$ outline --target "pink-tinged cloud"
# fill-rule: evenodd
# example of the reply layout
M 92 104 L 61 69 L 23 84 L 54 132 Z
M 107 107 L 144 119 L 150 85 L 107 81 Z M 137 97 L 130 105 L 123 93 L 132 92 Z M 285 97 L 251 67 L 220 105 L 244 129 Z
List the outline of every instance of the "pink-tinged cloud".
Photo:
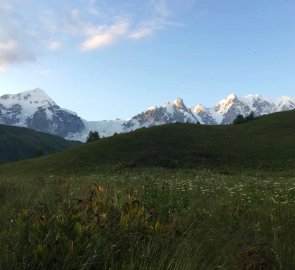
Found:
M 144 38 L 153 34 L 155 30 L 154 28 L 149 27 L 145 27 L 131 33 L 128 37 L 131 39 L 139 40 L 140 39 Z
M 81 45 L 81 47 L 80 47 L 82 51 L 89 51 L 104 47 L 108 46 L 114 43 L 116 39 L 115 36 L 109 33 L 105 33 L 101 34 L 92 36 L 84 41 Z
M 128 23 L 122 22 L 123 23 L 118 23 L 110 26 L 108 27 L 100 27 L 102 26 L 96 27 L 89 27 L 85 29 L 85 33 L 90 36 L 79 46 L 82 51 L 89 51 L 93 50 L 112 45 L 117 39 L 120 36 L 125 36 L 128 31 Z

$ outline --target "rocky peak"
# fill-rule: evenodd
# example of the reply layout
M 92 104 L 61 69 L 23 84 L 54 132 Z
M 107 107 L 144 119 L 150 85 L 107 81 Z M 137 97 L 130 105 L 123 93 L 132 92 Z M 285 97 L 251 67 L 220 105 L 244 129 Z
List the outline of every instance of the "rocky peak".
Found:
M 201 113 L 205 111 L 205 107 L 204 109 L 203 105 L 199 104 L 197 104 L 193 110 L 195 113 Z
M 175 100 L 174 100 L 173 104 L 176 108 L 183 109 L 187 107 L 184 105 L 183 99 L 179 98 L 178 98 Z
M 234 94 L 231 94 L 226 98 L 222 100 L 218 103 L 217 104 L 215 107 L 215 111 L 226 111 L 236 103 L 240 101 L 239 100 L 237 96 L 233 93 Z

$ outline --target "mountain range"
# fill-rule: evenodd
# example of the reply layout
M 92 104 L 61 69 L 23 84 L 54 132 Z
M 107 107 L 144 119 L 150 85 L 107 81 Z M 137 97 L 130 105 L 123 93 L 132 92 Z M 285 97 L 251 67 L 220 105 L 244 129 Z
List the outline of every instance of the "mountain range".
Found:
M 277 112 L 295 109 L 295 98 L 283 97 L 273 100 L 265 98 L 258 94 L 241 97 L 232 94 L 222 100 L 212 107 L 205 107 L 200 104 L 194 107 L 186 106 L 181 98 L 177 98 L 174 102 L 168 102 L 161 106 L 152 107 L 135 116 L 128 120 L 118 120 L 88 121 L 81 118 L 74 112 L 62 108 L 58 105 L 41 89 L 35 89 L 17 94 L 7 94 L 0 97 L 0 123 L 11 126 L 25 127 L 57 135 L 67 139 L 85 141 L 89 131 L 98 131 L 101 137 L 107 137 L 111 136 L 115 133 L 126 133 L 144 127 L 148 127 L 177 122 L 210 125 L 231 124 L 239 114 L 246 116 L 253 112 L 255 116 L 259 116 Z

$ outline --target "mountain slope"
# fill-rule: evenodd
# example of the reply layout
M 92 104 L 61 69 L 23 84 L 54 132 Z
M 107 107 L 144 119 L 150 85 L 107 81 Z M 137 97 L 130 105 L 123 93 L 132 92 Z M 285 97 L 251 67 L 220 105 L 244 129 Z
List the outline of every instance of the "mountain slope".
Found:
M 61 137 L 39 132 L 30 129 L 0 125 L 0 164 L 2 163 L 36 157 L 36 155 L 44 154 L 48 154 L 64 150 L 75 146 L 81 143 L 66 140 Z
M 149 166 L 204 168 L 233 170 L 252 169 L 281 170 L 295 170 L 295 146 L 294 142 L 295 126 L 295 111 L 288 111 L 264 116 L 248 123 L 237 125 L 230 125 L 212 126 L 185 124 L 173 124 L 143 129 L 101 140 L 99 142 L 83 145 L 77 148 L 34 160 L 19 162 L 17 165 L 18 169 L 17 173 L 27 173 L 38 174 L 49 173 L 53 174 L 70 173 L 86 174 L 97 168 L 114 165 L 118 167 L 126 165 Z M 1 166 L 0 173 L 13 173 L 14 169 L 10 166 Z

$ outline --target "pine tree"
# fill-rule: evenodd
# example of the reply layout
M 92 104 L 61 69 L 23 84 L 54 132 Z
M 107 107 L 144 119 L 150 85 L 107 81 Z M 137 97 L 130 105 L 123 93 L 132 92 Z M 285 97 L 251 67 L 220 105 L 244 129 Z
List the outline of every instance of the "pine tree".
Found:
M 238 115 L 234 121 L 233 120 L 233 124 L 240 124 L 245 122 L 245 119 L 243 115 Z
M 90 131 L 88 137 L 87 136 L 87 141 L 85 142 L 89 143 L 91 142 L 98 141 L 100 138 L 99 133 L 96 131 L 92 132 L 94 131 Z

